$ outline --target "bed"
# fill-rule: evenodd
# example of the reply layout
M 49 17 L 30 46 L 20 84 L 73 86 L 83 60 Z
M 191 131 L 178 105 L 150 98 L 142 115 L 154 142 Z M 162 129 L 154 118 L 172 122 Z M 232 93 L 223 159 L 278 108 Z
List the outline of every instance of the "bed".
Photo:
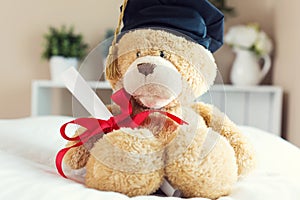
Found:
M 46 200 L 61 200 L 70 199 L 74 200 L 85 199 L 91 200 L 96 199 L 111 199 L 115 200 L 122 199 L 129 199 L 129 197 L 118 193 L 97 191 L 97 190 L 87 188 L 83 185 L 69 179 L 65 179 L 57 174 L 54 162 L 55 155 L 59 149 L 64 146 L 65 142 L 60 136 L 59 131 L 60 126 L 71 119 L 70 117 L 56 116 L 45 116 L 41 117 L 34 117 L 10 120 L 0 120 L 0 157 L 1 161 L 0 170 L 0 199 L 11 200 L 31 200 L 35 199 Z M 294 146 L 280 138 L 269 133 L 255 128 L 242 126 L 241 128 L 246 135 L 253 143 L 258 156 L 258 165 L 256 169 L 250 176 L 240 179 L 230 196 L 222 197 L 218 200 L 295 200 L 300 199 L 300 149 Z M 136 200 L 158 200 L 166 198 L 157 196 L 139 196 L 131 199 Z M 170 197 L 167 199 L 179 199 L 174 197 Z M 204 198 L 194 198 L 199 200 Z

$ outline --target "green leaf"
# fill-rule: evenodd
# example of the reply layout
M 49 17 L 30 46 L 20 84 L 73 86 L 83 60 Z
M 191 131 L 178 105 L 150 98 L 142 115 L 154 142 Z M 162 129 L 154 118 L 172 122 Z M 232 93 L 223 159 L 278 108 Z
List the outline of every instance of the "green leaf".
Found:
M 215 6 L 221 11 L 225 14 L 234 15 L 235 13 L 235 9 L 232 7 L 227 6 L 227 4 L 226 0 L 210 0 L 211 3 Z
M 48 33 L 43 36 L 45 41 L 45 45 L 44 50 L 42 54 L 42 58 L 49 59 L 53 56 L 57 55 L 67 57 L 75 57 L 79 59 L 83 58 L 86 54 L 87 48 L 88 50 L 88 46 L 83 40 L 83 36 L 80 34 L 75 34 L 74 31 L 74 27 L 72 26 L 68 28 L 65 26 L 61 26 L 60 30 L 59 28 L 49 27 L 49 29 Z

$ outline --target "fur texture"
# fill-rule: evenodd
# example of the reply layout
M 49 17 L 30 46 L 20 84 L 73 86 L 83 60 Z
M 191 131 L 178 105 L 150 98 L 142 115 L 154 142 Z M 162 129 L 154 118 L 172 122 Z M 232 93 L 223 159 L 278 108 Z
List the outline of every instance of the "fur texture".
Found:
M 203 119 L 200 115 L 198 115 L 189 108 L 184 108 L 184 113 L 183 118 L 191 123 L 187 126 L 180 127 L 176 138 L 167 148 L 167 157 L 166 176 L 172 185 L 180 190 L 185 197 L 197 197 L 216 198 L 230 193 L 232 186 L 237 181 L 237 167 L 233 149 L 225 138 L 207 128 Z M 206 141 L 207 145 L 203 145 Z
M 206 92 L 213 83 L 216 75 L 216 66 L 212 54 L 202 46 L 183 37 L 175 35 L 166 31 L 147 29 L 139 29 L 141 30 L 136 30 L 124 35 L 120 40 L 117 47 L 118 49 L 118 57 L 117 64 L 122 78 L 127 71 L 129 67 L 137 57 L 137 53 L 139 53 L 141 57 L 149 55 L 160 56 L 162 50 L 164 53 L 164 58 L 171 62 L 177 69 L 182 76 L 185 85 L 182 91 L 183 98 L 187 101 L 191 101 L 195 98 Z M 108 81 L 110 81 L 113 88 L 117 90 L 123 87 L 122 79 L 113 79 Z M 109 71 L 111 68 L 107 66 L 106 70 Z
M 131 196 L 150 194 L 156 191 L 159 187 L 163 180 L 163 147 L 160 141 L 155 138 L 149 130 L 145 129 L 131 130 L 133 129 L 120 129 L 104 136 L 104 137 L 95 144 L 95 146 L 91 152 L 91 156 L 87 165 L 86 186 L 106 191 L 114 191 L 126 194 L 126 195 Z M 135 172 L 139 170 L 139 174 Z
M 242 176 L 247 174 L 252 171 L 256 164 L 254 155 L 254 149 L 247 140 L 247 139 L 244 135 L 240 133 L 240 131 L 237 127 L 227 116 L 212 105 L 207 104 L 200 102 L 192 105 L 192 108 L 204 118 L 207 125 L 215 131 L 219 133 L 226 138 L 234 149 L 238 167 L 238 174 Z
M 112 75 L 112 65 L 107 66 L 111 85 L 116 90 L 123 88 L 132 95 L 131 101 L 134 115 L 149 109 L 159 109 L 176 115 L 190 124 L 180 126 L 165 116 L 158 113 L 152 114 L 142 123 L 139 129 L 122 128 L 90 142 L 89 146 L 79 147 L 69 152 L 65 159 L 66 164 L 75 169 L 86 166 L 86 186 L 100 190 L 120 192 L 129 196 L 146 195 L 155 192 L 159 187 L 164 177 L 175 187 L 179 189 L 185 197 L 204 197 L 213 199 L 229 194 L 239 175 L 247 175 L 255 165 L 254 151 L 248 141 L 232 122 L 222 113 L 210 105 L 202 103 L 193 103 L 194 99 L 208 90 L 209 86 L 213 84 L 216 73 L 216 65 L 211 53 L 200 45 L 167 31 L 146 29 L 141 29 L 124 34 L 118 42 L 118 59 L 114 61 L 122 77 Z M 108 108 L 115 114 L 119 114 L 119 106 L 112 105 Z M 182 89 L 177 91 L 173 84 L 180 84 Z M 174 78 L 175 74 L 179 74 L 181 78 Z M 172 69 L 166 74 L 165 69 Z

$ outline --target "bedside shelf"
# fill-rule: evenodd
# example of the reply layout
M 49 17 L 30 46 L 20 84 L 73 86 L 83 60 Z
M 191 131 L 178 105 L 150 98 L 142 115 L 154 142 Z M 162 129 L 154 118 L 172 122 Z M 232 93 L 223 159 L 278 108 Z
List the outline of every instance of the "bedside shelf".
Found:
M 32 81 L 32 86 L 31 107 L 31 115 L 34 116 L 47 115 L 51 115 L 52 113 L 52 89 L 66 89 L 65 85 L 63 83 L 59 82 L 55 82 L 47 80 L 36 80 Z M 87 83 L 92 87 L 90 88 L 95 89 L 93 90 L 100 89 L 111 90 L 110 84 L 107 82 L 102 81 L 96 82 L 98 81 L 91 81 Z
M 223 112 L 234 122 L 239 125 L 253 126 L 272 133 L 279 136 L 281 135 L 282 102 L 283 94 L 282 88 L 274 86 L 244 86 L 222 85 L 214 85 L 209 91 L 197 100 L 212 104 L 218 108 Z
M 35 80 L 32 82 L 32 86 L 38 87 L 51 88 L 65 88 L 65 86 L 64 84 L 60 82 L 56 82 L 45 80 Z M 105 81 L 91 81 L 87 83 L 94 89 L 99 89 L 97 88 L 106 89 L 111 89 L 111 87 L 109 83 Z
M 283 92 L 280 87 L 272 86 L 244 86 L 222 85 L 214 85 L 208 92 L 197 99 L 197 100 L 212 104 L 228 115 L 230 119 L 239 125 L 246 125 L 256 127 L 275 134 L 281 136 L 282 99 L 283 97 Z M 32 116 L 48 115 L 52 115 L 52 89 L 58 88 L 63 90 L 65 87 L 63 83 L 54 82 L 45 80 L 36 80 L 32 82 L 32 93 L 31 112 Z M 92 89 L 100 91 L 101 95 L 105 95 L 109 98 L 108 94 L 101 90 L 107 90 L 111 92 L 111 88 L 109 82 L 88 82 Z M 71 100 L 64 103 L 63 107 L 67 104 L 71 104 Z

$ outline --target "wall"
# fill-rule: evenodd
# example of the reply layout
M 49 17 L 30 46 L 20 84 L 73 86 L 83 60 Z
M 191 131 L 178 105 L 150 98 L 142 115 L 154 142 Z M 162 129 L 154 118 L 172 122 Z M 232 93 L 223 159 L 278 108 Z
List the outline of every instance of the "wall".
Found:
M 48 31 L 49 25 L 58 26 L 65 24 L 75 26 L 75 31 L 82 33 L 92 48 L 102 39 L 107 28 L 115 27 L 117 21 L 119 10 L 119 6 L 123 0 L 88 0 L 82 1 L 62 0 L 28 0 L 24 1 L 10 0 L 0 0 L 0 29 L 0 50 L 1 59 L 0 68 L 0 93 L 1 97 L 0 104 L 0 118 L 7 118 L 24 117 L 30 115 L 30 109 L 31 79 L 50 79 L 48 63 L 41 59 L 41 55 L 43 42 L 43 34 Z
M 283 0 L 277 0 L 276 13 L 275 23 L 276 41 L 277 41 L 276 66 L 274 76 L 274 83 L 283 86 L 285 92 L 284 111 L 284 123 L 285 127 L 284 132 L 287 139 L 300 146 L 300 125 L 299 121 L 300 117 L 300 108 L 299 104 L 300 100 L 299 78 L 300 68 L 299 56 L 300 38 L 300 21 L 299 23 L 300 16 L 299 9 L 300 5 L 300 1 L 296 0 L 289 0 L 288 2 Z

